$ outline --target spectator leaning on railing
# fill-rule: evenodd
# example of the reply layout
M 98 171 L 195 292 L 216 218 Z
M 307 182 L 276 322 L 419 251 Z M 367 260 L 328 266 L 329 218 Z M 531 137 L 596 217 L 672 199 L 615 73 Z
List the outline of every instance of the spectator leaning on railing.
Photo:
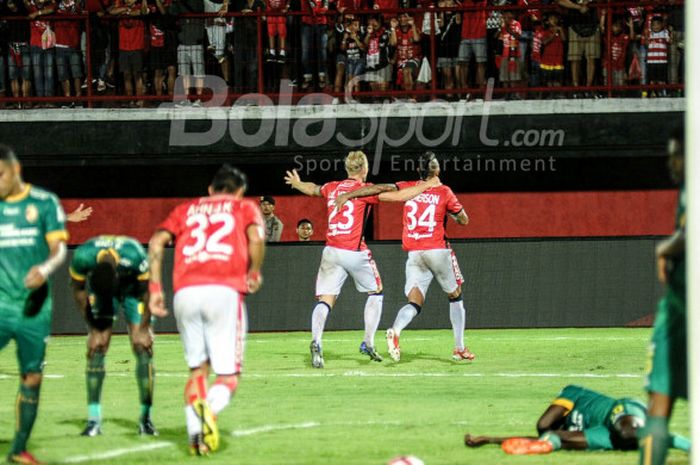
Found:
M 564 43 L 566 40 L 566 32 L 560 25 L 560 18 L 558 12 L 550 12 L 547 18 L 547 29 L 543 30 L 542 39 L 541 67 L 543 84 L 549 87 L 560 87 L 564 79 Z
M 17 21 L 13 20 L 8 22 L 8 30 L 7 34 L 8 48 L 7 56 L 8 74 L 12 96 L 16 98 L 23 97 L 30 97 L 31 85 L 31 56 L 28 42 L 30 34 L 29 29 L 29 25 L 27 21 Z M 11 16 L 22 17 L 26 17 L 28 13 L 22 0 L 8 0 L 6 7 Z M 20 103 L 15 105 L 18 108 L 31 108 L 31 103 Z
M 392 78 L 392 66 L 390 63 L 390 47 L 396 47 L 396 38 L 394 34 L 390 34 L 381 24 L 379 15 L 372 15 L 368 21 L 367 32 L 364 40 L 366 48 L 366 70 L 365 77 L 370 83 L 372 91 L 386 91 Z
M 421 64 L 420 37 L 417 26 L 415 25 L 414 18 L 407 13 L 401 13 L 398 20 L 391 18 L 391 27 L 392 41 L 396 43 L 397 77 L 397 85 L 404 90 L 409 91 L 414 90 L 415 81 Z
M 176 17 L 169 13 L 172 0 L 155 0 L 155 11 L 150 15 L 149 34 L 150 39 L 149 58 L 149 66 L 153 74 L 153 85 L 156 95 L 163 95 L 164 82 L 168 95 L 173 95 L 176 75 L 177 55 L 177 30 Z
M 303 79 L 301 90 L 305 91 L 309 90 L 313 82 L 313 73 L 315 67 L 318 73 L 318 86 L 321 90 L 325 89 L 327 82 L 327 45 L 328 39 L 327 35 L 328 21 L 326 14 L 329 5 L 328 0 L 301 0 L 302 11 L 306 13 L 302 18 L 302 34 L 301 41 L 302 57 Z
M 461 39 L 458 56 L 458 61 L 460 64 L 460 85 L 463 89 L 469 87 L 468 76 L 469 78 L 469 66 L 473 57 L 476 63 L 476 86 L 481 87 L 485 84 L 485 80 L 487 56 L 487 32 L 486 23 L 488 15 L 486 0 L 464 0 L 463 6 L 478 6 L 480 9 L 476 11 L 464 11 L 462 20 Z
M 34 78 L 36 97 L 50 97 L 54 95 L 54 69 L 55 57 L 54 53 L 55 43 L 55 34 L 51 28 L 49 21 L 41 20 L 42 16 L 53 14 L 56 6 L 54 0 L 24 0 L 26 8 L 29 13 L 28 17 L 30 21 L 30 43 L 32 67 Z M 53 107 L 50 103 L 39 103 L 39 107 Z
M 119 67 L 123 75 L 125 94 L 133 97 L 135 89 L 136 96 L 144 96 L 144 84 L 143 77 L 145 46 L 145 22 L 141 19 L 135 19 L 148 14 L 148 2 L 144 0 L 140 3 L 135 0 L 115 0 L 114 4 L 110 9 L 110 13 L 115 16 L 119 16 Z M 136 102 L 129 102 L 130 107 L 143 106 L 143 100 Z
M 204 37 L 204 22 L 202 18 L 179 17 L 178 22 L 178 32 L 177 37 L 178 41 L 177 52 L 178 73 L 182 78 L 184 100 L 177 104 L 181 106 L 189 106 L 188 96 L 192 87 L 195 87 L 196 99 L 192 105 L 201 106 L 201 98 L 203 91 L 203 83 L 205 74 L 203 45 Z M 203 0 L 174 0 L 170 10 L 173 15 L 179 15 L 189 13 L 204 13 Z
M 81 85 L 83 77 L 82 62 L 82 55 L 80 47 L 81 21 L 75 20 L 55 21 L 56 46 L 55 50 L 56 56 L 57 76 L 62 88 L 63 94 L 66 98 L 71 96 L 71 80 L 72 80 L 76 98 L 81 96 Z M 83 13 L 83 9 L 80 3 L 75 0 L 59 0 L 56 15 L 78 15 Z M 75 104 L 71 104 L 67 106 L 75 106 Z
M 575 2 L 571 0 L 558 0 L 558 4 L 568 10 L 567 22 L 569 26 L 568 41 L 568 59 L 571 64 L 572 82 L 575 87 L 580 86 L 581 62 L 585 56 L 586 62 L 586 86 L 593 86 L 595 77 L 596 62 L 600 57 L 601 40 L 598 25 L 599 20 L 596 11 L 595 0 L 579 0 Z
M 455 11 L 441 11 L 438 15 L 438 22 L 440 33 L 436 38 L 437 42 L 436 46 L 438 58 L 437 63 L 437 68 L 442 72 L 442 87 L 447 90 L 455 88 L 455 77 L 457 74 L 457 60 L 461 38 L 461 25 L 462 17 L 460 13 Z M 447 8 L 456 6 L 455 0 L 441 0 L 437 6 L 441 8 Z M 447 94 L 448 99 L 452 97 L 452 94 Z

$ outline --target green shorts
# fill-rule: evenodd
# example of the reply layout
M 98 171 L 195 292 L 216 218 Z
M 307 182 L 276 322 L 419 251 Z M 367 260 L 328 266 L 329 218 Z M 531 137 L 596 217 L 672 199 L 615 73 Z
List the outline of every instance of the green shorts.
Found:
M 127 296 L 120 298 L 113 298 L 111 303 L 106 305 L 98 300 L 95 295 L 89 293 L 89 300 L 90 306 L 87 317 L 90 326 L 99 330 L 103 330 L 111 327 L 113 323 L 117 319 L 119 309 L 122 309 L 126 323 L 132 325 L 137 325 L 141 323 L 143 312 L 144 314 L 144 306 L 140 299 L 132 296 Z
M 687 398 L 687 358 L 686 313 L 685 300 L 670 290 L 659 303 L 648 355 L 646 390 L 675 398 L 679 397 Z
M 52 303 L 49 297 L 44 302 L 39 312 L 34 316 L 29 317 L 23 314 L 24 304 L 12 308 L 4 304 L 0 304 L 0 350 L 7 346 L 11 339 L 15 339 L 17 356 L 20 372 L 23 375 L 30 373 L 41 373 L 43 369 L 47 342 L 51 328 L 51 309 Z

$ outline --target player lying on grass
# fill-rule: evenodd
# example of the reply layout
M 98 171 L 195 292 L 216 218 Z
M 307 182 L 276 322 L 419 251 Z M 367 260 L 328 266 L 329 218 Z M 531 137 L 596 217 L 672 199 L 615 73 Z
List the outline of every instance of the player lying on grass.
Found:
M 21 166 L 12 149 L 0 144 L 0 230 L 2 234 L 0 240 L 0 351 L 14 338 L 20 377 L 20 383 L 15 404 L 15 434 L 7 460 L 10 463 L 33 465 L 40 463 L 26 448 L 37 415 L 46 347 L 51 328 L 52 296 L 49 278 L 66 258 L 66 242 L 68 235 L 65 229 L 65 215 L 56 195 L 23 182 L 21 174 Z
M 674 234 L 659 244 L 656 249 L 658 277 L 661 283 L 666 286 L 666 294 L 659 302 L 649 351 L 650 367 L 646 382 L 646 389 L 649 394 L 649 421 L 639 433 L 640 463 L 652 465 L 662 465 L 666 459 L 668 439 L 668 424 L 676 398 L 687 398 L 688 387 L 687 354 L 687 327 L 685 246 L 686 238 L 686 215 L 687 193 L 684 183 L 684 133 L 682 127 L 671 136 L 668 147 L 670 172 L 673 181 L 680 186 Z
M 151 276 L 149 287 L 150 303 L 153 313 L 158 317 L 167 315 L 162 287 L 162 264 L 164 247 L 171 242 L 175 242 L 175 254 L 173 271 L 174 311 L 190 374 L 184 390 L 186 427 L 191 455 L 207 455 L 219 448 L 220 438 L 216 418 L 229 404 L 237 388 L 242 367 L 247 327 L 246 295 L 258 291 L 262 284 L 261 269 L 265 251 L 265 227 L 258 204 L 243 198 L 247 185 L 247 177 L 239 170 L 229 165 L 223 165 L 215 175 L 209 187 L 209 195 L 176 206 L 149 241 Z M 210 371 L 217 376 L 210 386 L 208 379 Z
M 432 186 L 421 194 L 405 202 L 403 213 L 403 225 L 402 242 L 403 248 L 407 253 L 405 294 L 409 302 L 400 309 L 392 326 L 387 330 L 386 337 L 390 356 L 397 363 L 400 359 L 400 350 L 399 339 L 401 332 L 421 311 L 429 287 L 433 278 L 437 280 L 449 299 L 449 312 L 454 334 L 455 346 L 451 357 L 457 361 L 475 359 L 474 355 L 464 344 L 464 335 L 466 316 L 462 295 L 463 278 L 455 255 L 446 239 L 445 227 L 448 215 L 461 225 L 468 224 L 469 219 L 460 202 L 447 185 Z M 346 202 L 351 199 L 377 195 L 381 201 L 403 201 L 398 196 L 389 194 L 431 184 L 440 175 L 440 165 L 434 153 L 427 152 L 417 160 L 419 180 L 363 187 L 337 197 L 335 204 L 337 209 L 341 209 Z
M 139 392 L 141 410 L 139 422 L 139 435 L 159 435 L 151 420 L 151 410 L 153 399 L 154 377 L 151 323 L 151 317 L 147 302 L 147 286 L 149 275 L 148 257 L 145 250 L 137 240 L 130 237 L 102 235 L 90 239 L 76 249 L 70 267 L 75 301 L 89 328 L 86 376 L 87 380 L 88 420 L 82 435 L 92 437 L 101 434 L 102 415 L 101 396 L 105 374 L 105 361 L 112 334 L 112 327 L 120 307 L 123 311 L 136 361 L 135 373 Z
M 647 410 L 641 402 L 627 398 L 615 399 L 579 386 L 570 385 L 565 387 L 536 423 L 539 437 L 498 437 L 465 435 L 464 440 L 466 447 L 479 447 L 489 444 L 499 444 L 506 453 L 518 455 L 527 454 L 544 454 L 559 450 L 637 450 L 637 431 L 644 426 L 647 420 Z M 668 446 L 689 452 L 690 446 L 689 439 L 671 434 Z
M 310 347 L 312 366 L 316 368 L 323 368 L 322 336 L 326 320 L 335 303 L 348 274 L 354 279 L 356 290 L 369 294 L 364 310 L 365 336 L 359 351 L 375 361 L 383 361 L 374 346 L 374 337 L 380 321 L 383 300 L 381 279 L 371 253 L 365 243 L 363 235 L 365 222 L 368 217 L 369 209 L 380 200 L 377 196 L 354 199 L 345 203 L 342 208 L 336 208 L 334 202 L 338 196 L 370 184 L 366 183 L 368 172 L 368 160 L 362 151 L 354 151 L 349 153 L 344 162 L 348 179 L 330 182 L 321 186 L 311 182 L 303 182 L 296 171 L 287 172 L 285 182 L 293 188 L 309 196 L 324 197 L 326 201 L 328 214 L 328 228 L 316 285 L 316 296 L 318 301 L 312 313 L 312 340 Z M 398 192 L 383 194 L 399 201 L 406 201 L 421 193 L 426 189 L 439 184 L 440 179 L 436 178 L 430 182 Z

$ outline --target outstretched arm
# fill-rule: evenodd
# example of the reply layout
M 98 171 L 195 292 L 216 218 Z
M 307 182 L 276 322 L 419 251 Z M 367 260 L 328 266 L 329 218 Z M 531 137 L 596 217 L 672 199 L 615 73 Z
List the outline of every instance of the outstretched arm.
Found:
M 149 305 L 151 314 L 160 317 L 165 317 L 168 313 L 165 307 L 164 297 L 162 289 L 162 266 L 163 252 L 166 245 L 172 241 L 173 237 L 168 231 L 160 230 L 155 233 L 150 240 L 148 249 L 149 259 L 150 277 L 148 291 L 149 289 Z
M 300 177 L 296 170 L 286 171 L 285 183 L 289 185 L 294 189 L 298 190 L 306 195 L 311 196 L 321 197 L 321 186 L 311 182 L 305 182 L 301 181 Z
M 353 191 L 341 195 L 336 198 L 335 203 L 336 209 L 340 210 L 345 203 L 350 200 L 356 198 L 374 196 L 384 193 L 388 193 L 398 191 L 398 187 L 394 184 L 376 184 L 374 185 L 361 187 Z
M 93 210 L 91 206 L 86 208 L 82 202 L 74 211 L 66 215 L 66 222 L 72 222 L 77 223 L 82 222 L 88 219 L 92 213 Z
M 410 200 L 424 192 L 426 190 L 440 185 L 440 181 L 438 177 L 434 177 L 429 180 L 424 182 L 421 182 L 409 188 L 399 190 L 395 192 L 386 192 L 379 195 L 379 200 L 387 202 L 404 202 Z

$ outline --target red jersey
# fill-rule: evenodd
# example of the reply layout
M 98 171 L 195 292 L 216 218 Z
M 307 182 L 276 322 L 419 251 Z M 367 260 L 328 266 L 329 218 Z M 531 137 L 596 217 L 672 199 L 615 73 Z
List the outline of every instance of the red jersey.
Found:
M 420 43 L 413 40 L 413 32 L 410 27 L 405 33 L 401 28 L 397 28 L 395 32 L 397 40 L 396 50 L 397 52 L 397 64 L 400 65 L 411 59 L 421 59 Z
M 543 41 L 553 36 L 555 37 L 547 44 L 543 46 L 541 61 L 541 68 L 545 70 L 556 70 L 563 69 L 564 63 L 564 43 L 561 37 L 554 34 L 550 29 L 544 30 Z
M 30 45 L 42 48 L 42 35 L 49 25 L 49 21 L 41 21 L 36 19 L 30 22 Z M 30 1 L 26 10 L 30 13 L 34 13 L 40 10 L 35 1 Z M 55 5 L 56 4 L 50 3 L 44 3 L 43 7 Z
M 464 209 L 456 196 L 448 186 L 442 185 L 427 190 L 404 204 L 402 246 L 405 251 L 440 249 L 447 248 L 445 226 L 447 219 L 447 213 L 456 214 Z M 400 190 L 414 186 L 420 181 L 397 182 L 396 185 Z
M 334 204 L 335 199 L 340 195 L 373 184 L 350 179 L 326 183 L 321 188 L 321 193 L 327 202 L 328 214 L 328 227 L 326 237 L 326 244 L 336 248 L 355 251 L 367 249 L 363 235 L 366 216 L 369 212 L 370 205 L 377 204 L 379 200 L 377 196 L 352 199 L 344 204 L 341 210 L 337 211 Z
M 463 6 L 471 6 L 480 7 L 481 9 L 477 11 L 465 11 L 463 15 L 461 34 L 461 39 L 485 39 L 487 35 L 487 31 L 486 24 L 488 16 L 486 0 L 471 0 L 473 1 L 463 3 Z
M 77 20 L 67 21 L 56 21 L 54 25 L 54 29 L 56 37 L 56 46 L 65 46 L 74 49 L 80 49 L 81 22 Z M 58 5 L 56 15 L 68 15 L 81 14 L 82 10 L 79 4 L 74 0 L 62 0 Z
M 538 25 L 535 29 L 533 36 L 531 54 L 531 59 L 533 62 L 540 63 L 542 58 L 542 44 L 545 33 L 545 29 Z
M 221 285 L 230 287 L 242 293 L 247 293 L 247 277 L 249 265 L 247 226 L 254 225 L 264 228 L 262 216 L 257 204 L 250 200 L 238 199 L 231 195 L 222 194 L 193 200 L 176 207 L 159 227 L 175 236 L 175 252 L 173 282 L 175 292 L 187 286 L 200 285 Z
M 518 58 L 520 54 L 519 41 L 519 37 L 522 33 L 521 25 L 518 21 L 514 20 L 510 23 L 510 28 L 503 24 L 501 35 L 503 43 L 503 51 L 502 56 L 504 59 L 511 58 Z M 509 28 L 513 33 L 512 35 L 509 31 Z
M 141 19 L 125 17 L 118 21 L 119 25 L 119 51 L 137 51 L 144 50 L 146 45 L 145 38 L 145 22 Z M 121 0 L 116 0 L 115 6 L 120 7 L 128 6 Z M 131 6 L 132 10 L 139 10 L 142 4 L 138 2 Z
M 626 68 L 626 59 L 627 49 L 630 42 L 630 37 L 626 34 L 621 33 L 617 35 L 612 35 L 611 45 L 612 69 L 614 71 L 624 71 Z M 603 56 L 604 69 L 608 69 L 609 64 L 608 47 L 604 47 Z

